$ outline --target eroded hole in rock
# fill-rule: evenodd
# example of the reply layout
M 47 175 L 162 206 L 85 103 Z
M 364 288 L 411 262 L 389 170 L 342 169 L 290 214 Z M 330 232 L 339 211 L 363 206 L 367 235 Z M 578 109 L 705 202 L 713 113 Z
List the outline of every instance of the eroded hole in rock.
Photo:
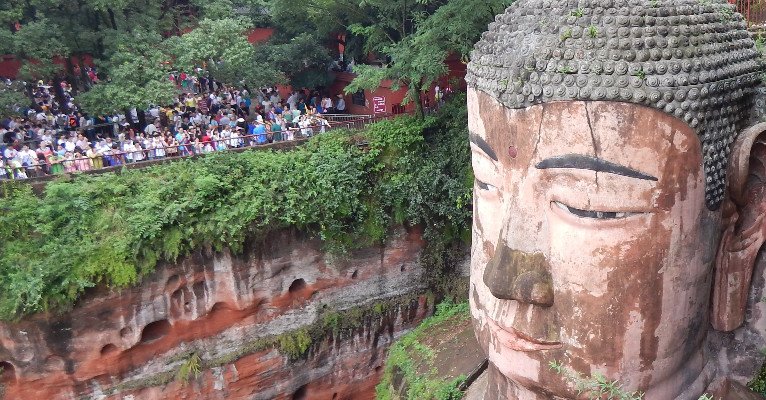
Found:
M 356 270 L 352 273 L 351 277 L 352 279 L 356 279 L 358 276 L 358 270 Z
M 170 299 L 170 315 L 174 318 L 180 318 L 184 311 L 183 309 L 185 308 L 183 302 L 185 298 L 188 298 L 189 294 L 187 288 L 183 287 L 176 290 L 171 294 Z
M 131 335 L 132 335 L 133 331 L 132 328 L 128 327 L 125 327 L 120 330 L 120 336 L 123 338 L 125 338 Z
M 234 310 L 234 307 L 224 302 L 216 302 L 212 307 L 210 311 L 211 314 L 215 314 L 215 313 Z
M 305 385 L 301 387 L 292 395 L 292 400 L 303 400 L 307 399 L 307 385 Z
M 106 356 L 116 352 L 118 351 L 116 345 L 110 343 L 104 346 L 103 346 L 100 352 L 101 356 Z
M 381 371 L 382 367 L 380 366 L 376 366 L 375 368 L 375 372 L 378 373 Z
M 50 372 L 60 371 L 64 371 L 66 365 L 65 360 L 61 357 L 54 355 L 46 357 L 44 365 L 45 369 Z
M 0 369 L 2 370 L 2 374 L 0 376 L 0 381 L 4 382 L 8 382 L 15 381 L 16 376 L 15 371 L 15 367 L 10 363 L 3 360 L 0 364 Z
M 335 400 L 338 398 L 338 393 L 333 393 L 332 399 Z
M 293 293 L 305 288 L 306 284 L 305 280 L 301 278 L 302 279 L 297 279 L 293 281 L 289 287 L 288 292 Z
M 205 297 L 206 291 L 205 281 L 199 281 L 201 282 L 197 282 L 192 286 L 192 290 L 194 295 L 197 299 L 202 299 Z
M 216 302 L 210 309 L 207 313 L 207 317 L 215 319 L 216 318 L 228 319 L 238 314 L 232 314 L 240 309 L 234 304 L 225 302 Z M 261 303 L 259 302 L 253 309 L 257 309 Z
M 163 320 L 156 321 L 149 324 L 143 329 L 141 336 L 141 343 L 147 343 L 152 342 L 162 338 L 170 331 L 171 326 L 168 321 L 163 319 Z
M 406 269 L 404 264 L 402 264 L 400 268 L 401 273 L 402 272 L 405 272 Z
M 178 283 L 180 279 L 181 278 L 177 275 L 171 275 L 173 276 L 169 277 L 166 283 L 166 288 L 170 289 L 176 286 Z

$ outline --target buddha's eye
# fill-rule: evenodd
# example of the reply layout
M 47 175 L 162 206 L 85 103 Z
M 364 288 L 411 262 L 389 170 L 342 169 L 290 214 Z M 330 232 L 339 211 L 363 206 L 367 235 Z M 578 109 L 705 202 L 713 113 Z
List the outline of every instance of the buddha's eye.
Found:
M 556 201 L 552 203 L 562 210 L 579 218 L 583 218 L 603 220 L 621 219 L 640 214 L 635 212 L 617 212 L 609 211 L 587 210 L 583 210 L 572 207 Z
M 476 179 L 476 183 L 478 188 L 483 191 L 495 191 L 496 187 L 490 184 L 484 182 L 480 180 Z

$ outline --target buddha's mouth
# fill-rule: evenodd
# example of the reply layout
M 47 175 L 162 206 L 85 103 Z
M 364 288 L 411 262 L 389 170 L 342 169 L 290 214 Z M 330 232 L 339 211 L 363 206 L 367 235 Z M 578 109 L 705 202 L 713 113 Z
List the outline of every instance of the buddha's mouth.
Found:
M 503 346 L 515 351 L 526 352 L 549 350 L 557 349 L 562 347 L 560 342 L 536 339 L 529 336 L 512 328 L 502 328 L 490 319 L 487 319 L 490 334 L 497 339 Z

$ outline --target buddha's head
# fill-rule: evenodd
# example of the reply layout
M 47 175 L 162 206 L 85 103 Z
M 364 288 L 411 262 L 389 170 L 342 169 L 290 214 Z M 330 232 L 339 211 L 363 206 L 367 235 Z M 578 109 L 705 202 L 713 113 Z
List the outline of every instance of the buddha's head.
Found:
M 752 267 L 766 229 L 763 219 L 766 148 L 756 141 L 764 126 L 749 127 L 761 71 L 758 54 L 742 20 L 725 1 L 671 0 L 519 0 L 497 19 L 476 46 L 468 72 L 469 127 L 475 177 L 473 239 L 470 302 L 477 336 L 491 364 L 488 398 L 577 398 L 573 373 L 584 377 L 602 374 L 623 384 L 623 390 L 643 390 L 650 398 L 662 399 L 702 392 L 709 379 L 701 346 L 709 329 L 732 330 L 742 323 Z M 548 368 L 551 362 L 563 365 L 568 373 Z

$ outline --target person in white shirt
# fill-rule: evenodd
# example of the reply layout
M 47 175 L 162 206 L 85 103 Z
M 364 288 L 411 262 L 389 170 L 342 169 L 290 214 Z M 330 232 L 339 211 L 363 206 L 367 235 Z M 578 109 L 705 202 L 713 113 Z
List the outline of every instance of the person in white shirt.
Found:
M 330 126 L 329 122 L 324 118 L 319 117 L 317 121 L 320 127 L 320 133 L 325 133 L 327 128 L 331 127 Z
M 0 180 L 3 180 L 8 179 L 6 164 L 3 158 L 1 156 L 0 159 Z
M 338 94 L 338 100 L 335 107 L 337 113 L 343 114 L 346 110 L 346 105 L 345 100 L 342 94 Z
M 333 107 L 332 99 L 328 96 L 324 96 L 320 104 L 322 108 L 325 113 L 329 113 L 330 111 Z
M 74 152 L 74 151 L 76 147 L 76 143 L 73 138 L 69 137 L 71 138 L 67 139 L 64 143 L 64 146 L 67 152 Z
M 149 109 L 149 113 L 153 119 L 155 119 L 159 118 L 159 115 L 160 111 L 158 106 L 153 106 Z
M 150 136 L 157 132 L 158 129 L 156 125 L 157 122 L 156 121 L 154 122 L 149 124 L 144 128 L 144 132 L 148 135 Z
M 240 147 L 241 145 L 240 132 L 239 132 L 242 128 L 238 127 L 231 131 L 230 132 L 230 147 L 235 148 Z
M 133 152 L 133 158 L 134 162 L 138 162 L 144 160 L 145 158 L 145 154 L 141 144 L 139 140 L 138 142 L 134 143 Z
M 294 92 L 288 97 L 287 102 L 290 106 L 291 109 L 296 109 L 297 107 L 298 100 L 298 96 L 297 92 Z
M 136 150 L 132 140 L 128 140 L 123 143 L 122 149 L 125 154 L 126 162 L 130 163 L 134 162 L 133 154 Z
M 156 158 L 163 158 L 166 156 L 165 143 L 162 139 L 162 138 L 158 136 L 153 139 L 153 146 Z
M 225 143 L 227 147 L 234 147 L 234 146 L 230 140 L 229 140 L 231 136 L 231 131 L 227 128 L 222 130 L 220 134 L 220 139 Z
M 76 145 L 76 147 L 78 147 L 83 150 L 88 148 L 88 143 L 85 137 L 81 134 L 79 134 L 77 138 Z

